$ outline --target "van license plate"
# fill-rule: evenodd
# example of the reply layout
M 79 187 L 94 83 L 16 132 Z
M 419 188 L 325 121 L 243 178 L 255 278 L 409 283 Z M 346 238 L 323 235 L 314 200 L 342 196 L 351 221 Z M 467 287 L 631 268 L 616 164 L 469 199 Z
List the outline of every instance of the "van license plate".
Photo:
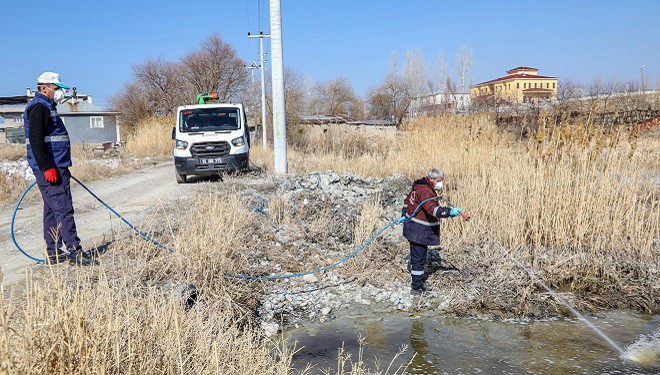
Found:
M 212 159 L 199 159 L 201 164 L 207 164 L 220 163 L 222 162 L 222 158 L 214 158 Z

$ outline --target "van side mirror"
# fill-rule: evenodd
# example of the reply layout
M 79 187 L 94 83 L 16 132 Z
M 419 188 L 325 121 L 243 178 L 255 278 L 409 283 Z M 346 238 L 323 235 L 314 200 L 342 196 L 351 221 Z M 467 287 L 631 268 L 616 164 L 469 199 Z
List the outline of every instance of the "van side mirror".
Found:
M 173 141 L 175 139 L 176 127 L 173 127 L 172 130 L 172 137 Z

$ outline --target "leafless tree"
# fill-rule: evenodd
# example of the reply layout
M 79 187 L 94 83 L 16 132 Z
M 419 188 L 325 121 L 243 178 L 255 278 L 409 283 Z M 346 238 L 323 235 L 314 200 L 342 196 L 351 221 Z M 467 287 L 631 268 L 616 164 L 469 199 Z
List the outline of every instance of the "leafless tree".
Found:
M 557 102 L 559 111 L 571 113 L 580 110 L 580 99 L 585 95 L 585 90 L 582 85 L 570 79 L 565 79 L 558 82 L 557 91 Z
M 589 97 L 589 110 L 597 112 L 606 112 L 611 108 L 608 108 L 609 100 L 617 90 L 618 85 L 615 80 L 604 80 L 601 78 L 597 78 L 588 86 L 587 90 Z
M 133 80 L 125 85 L 123 89 L 110 99 L 114 107 L 121 112 L 125 118 L 135 122 L 142 118 L 150 116 L 170 114 L 180 105 L 193 103 L 197 93 L 218 92 L 220 101 L 227 101 L 234 98 L 239 98 L 241 93 L 249 89 L 244 63 L 237 55 L 234 49 L 217 35 L 212 35 L 202 42 L 199 49 L 188 54 L 179 62 L 172 62 L 159 58 L 147 61 L 133 68 Z M 140 94 L 141 98 L 127 97 Z
M 134 75 L 138 83 L 142 85 L 146 90 L 149 102 L 153 107 L 155 115 L 163 115 L 170 114 L 180 105 L 194 98 L 190 96 L 186 80 L 182 74 L 180 64 L 165 61 L 160 58 L 134 67 Z
M 436 63 L 434 71 L 435 80 L 437 84 L 437 91 L 441 94 L 443 94 L 445 90 L 445 86 L 447 75 L 447 65 L 445 61 L 444 56 L 442 51 L 438 51 Z
M 122 124 L 126 129 L 130 129 L 142 119 L 146 118 L 153 115 L 146 93 L 142 86 L 134 82 L 129 82 L 124 84 L 121 90 L 109 100 L 111 107 L 122 112 Z
M 445 92 L 443 93 L 444 99 L 443 97 L 444 106 L 446 110 L 453 109 L 450 107 L 454 104 L 449 104 L 458 102 L 456 101 L 457 88 L 456 83 L 452 81 L 451 77 L 447 76 L 445 79 Z
M 421 51 L 418 50 L 408 51 L 401 74 L 398 70 L 399 62 L 399 56 L 397 52 L 393 52 L 388 63 L 389 71 L 383 82 L 379 85 L 369 90 L 367 97 L 367 101 L 369 108 L 369 112 L 372 117 L 391 120 L 397 124 L 400 124 L 410 110 L 410 106 L 414 99 L 418 98 L 424 93 L 424 87 L 428 73 L 428 67 L 424 61 Z
M 302 76 L 296 71 L 289 68 L 284 68 L 284 81 L 285 103 L 286 118 L 288 123 L 299 123 L 304 111 L 304 106 L 306 94 L 304 90 L 304 81 Z
M 295 125 L 299 124 L 302 117 L 306 112 L 305 104 L 307 93 L 305 89 L 305 81 L 301 74 L 290 68 L 284 67 L 284 83 L 285 105 L 287 124 Z M 268 75 L 266 81 L 266 101 L 267 113 L 272 114 L 272 76 Z M 269 127 L 272 123 L 272 115 L 267 115 L 267 124 Z
M 408 50 L 406 56 L 406 60 L 403 64 L 401 82 L 404 93 L 408 102 L 407 112 L 410 112 L 414 117 L 418 109 L 420 98 L 424 93 L 424 87 L 428 73 L 428 67 L 424 59 L 423 53 L 420 49 Z
M 456 58 L 456 69 L 457 77 L 459 77 L 461 86 L 461 92 L 466 92 L 466 85 L 469 75 L 470 70 L 472 65 L 473 57 L 473 53 L 472 49 L 467 48 L 465 45 L 461 45 L 457 53 Z
M 348 115 L 352 117 L 357 117 L 361 104 L 349 82 L 343 78 L 337 78 L 324 83 L 320 83 L 314 86 L 313 94 L 313 107 L 320 113 L 333 116 L 338 115 Z
M 385 84 L 381 84 L 381 85 L 373 87 L 368 90 L 367 96 L 368 116 L 373 119 L 388 120 L 393 120 L 393 105 L 392 98 L 389 93 Z
M 245 68 L 245 62 L 237 56 L 235 49 L 230 45 L 222 40 L 220 36 L 216 34 L 205 39 L 198 50 L 187 54 L 182 61 L 184 77 L 195 93 L 217 92 L 220 101 L 228 101 L 237 95 L 239 91 L 243 90 L 247 82 L 247 72 Z

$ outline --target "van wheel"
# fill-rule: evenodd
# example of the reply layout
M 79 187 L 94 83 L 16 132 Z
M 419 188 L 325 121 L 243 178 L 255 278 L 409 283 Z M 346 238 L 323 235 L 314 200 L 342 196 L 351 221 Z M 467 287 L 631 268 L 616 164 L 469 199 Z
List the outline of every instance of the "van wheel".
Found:
M 183 174 L 181 174 L 177 171 L 175 170 L 176 179 L 177 183 L 187 183 L 187 175 Z

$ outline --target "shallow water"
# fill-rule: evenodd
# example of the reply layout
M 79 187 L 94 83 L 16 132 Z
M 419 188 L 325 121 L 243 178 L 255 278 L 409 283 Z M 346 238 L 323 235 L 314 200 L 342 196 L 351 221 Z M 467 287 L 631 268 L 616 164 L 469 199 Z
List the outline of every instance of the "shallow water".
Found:
M 291 342 L 297 341 L 296 348 L 300 349 L 294 358 L 294 365 L 299 371 L 309 364 L 316 366 L 311 373 L 321 373 L 323 369 L 331 369 L 330 373 L 336 373 L 338 348 L 342 346 L 355 362 L 359 349 L 358 337 L 364 338 L 363 359 L 368 368 L 384 370 L 402 346 L 408 346 L 407 351 L 393 363 L 392 370 L 408 363 L 405 374 L 469 374 L 478 373 L 519 374 L 523 373 L 576 374 L 635 374 L 660 373 L 659 354 L 660 318 L 628 311 L 614 311 L 589 317 L 593 323 L 624 349 L 630 347 L 636 351 L 641 350 L 645 360 L 653 363 L 643 365 L 621 358 L 621 354 L 577 319 L 556 319 L 543 321 L 503 322 L 426 315 L 412 317 L 402 313 L 366 313 L 361 316 L 341 317 L 329 323 L 308 325 L 295 329 L 288 329 L 285 335 Z M 637 356 L 637 351 L 623 357 Z

